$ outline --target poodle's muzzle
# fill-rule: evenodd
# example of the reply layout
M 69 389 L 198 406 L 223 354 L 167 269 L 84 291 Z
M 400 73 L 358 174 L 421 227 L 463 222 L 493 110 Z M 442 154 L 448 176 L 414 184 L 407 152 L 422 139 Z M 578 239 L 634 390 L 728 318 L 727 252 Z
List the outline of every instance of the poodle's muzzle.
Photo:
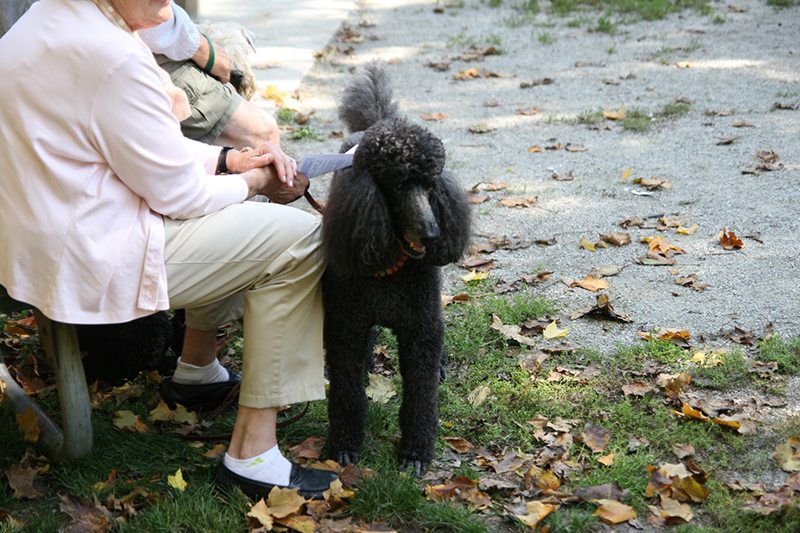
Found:
M 436 242 L 440 236 L 440 229 L 437 223 L 429 198 L 429 191 L 423 187 L 417 186 L 405 192 L 402 212 L 400 217 L 404 222 L 401 229 L 405 242 L 401 243 L 408 257 L 417 258 L 424 256 L 426 247 Z

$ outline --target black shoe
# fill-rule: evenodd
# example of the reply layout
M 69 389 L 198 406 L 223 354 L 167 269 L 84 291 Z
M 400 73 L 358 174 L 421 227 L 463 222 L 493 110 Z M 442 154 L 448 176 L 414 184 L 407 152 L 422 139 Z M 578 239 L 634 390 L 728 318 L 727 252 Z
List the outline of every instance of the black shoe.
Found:
M 303 467 L 292 462 L 289 484 L 285 486 L 261 482 L 240 476 L 227 468 L 221 459 L 216 469 L 216 479 L 218 484 L 228 489 L 236 486 L 246 495 L 253 498 L 267 498 L 271 490 L 275 487 L 291 489 L 299 489 L 298 494 L 304 498 L 318 500 L 323 499 L 323 493 L 329 489 L 332 482 L 339 479 L 339 475 L 332 471 Z
M 172 410 L 176 404 L 182 405 L 188 410 L 213 409 L 219 407 L 226 400 L 233 389 L 241 380 L 241 375 L 233 370 L 227 369 L 229 380 L 207 384 L 184 384 L 176 383 L 169 377 L 163 380 L 160 389 L 161 396 Z

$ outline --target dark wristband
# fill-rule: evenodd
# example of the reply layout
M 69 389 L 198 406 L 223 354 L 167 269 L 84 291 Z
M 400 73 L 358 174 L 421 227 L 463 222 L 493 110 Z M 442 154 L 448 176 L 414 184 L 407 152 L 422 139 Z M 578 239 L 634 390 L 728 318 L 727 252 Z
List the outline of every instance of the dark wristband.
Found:
M 230 146 L 224 146 L 220 152 L 217 164 L 216 174 L 228 174 L 229 170 L 227 164 L 227 153 L 234 148 Z

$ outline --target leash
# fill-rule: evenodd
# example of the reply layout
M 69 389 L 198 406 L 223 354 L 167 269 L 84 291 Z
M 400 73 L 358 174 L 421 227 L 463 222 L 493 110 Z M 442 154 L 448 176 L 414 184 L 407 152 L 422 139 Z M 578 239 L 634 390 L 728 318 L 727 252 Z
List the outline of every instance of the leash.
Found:
M 304 194 L 304 196 L 308 202 L 315 210 L 321 214 L 323 214 L 323 206 L 315 200 L 311 194 L 309 189 L 307 189 Z

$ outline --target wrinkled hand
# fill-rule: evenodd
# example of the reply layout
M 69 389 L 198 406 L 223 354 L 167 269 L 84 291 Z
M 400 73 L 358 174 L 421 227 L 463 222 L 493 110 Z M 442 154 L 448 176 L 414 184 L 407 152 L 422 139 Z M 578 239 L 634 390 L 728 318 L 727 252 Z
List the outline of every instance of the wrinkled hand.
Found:
M 253 169 L 267 166 L 273 163 L 274 157 L 272 153 L 267 153 L 261 154 L 252 148 L 247 147 L 240 151 L 232 150 L 228 152 L 227 158 L 226 162 L 230 173 L 240 174 Z
M 297 173 L 293 181 L 292 185 L 288 185 L 276 179 L 268 180 L 267 185 L 259 193 L 268 197 L 271 202 L 281 204 L 287 204 L 292 202 L 303 196 L 309 185 L 309 180 L 303 173 Z
M 260 146 L 254 151 L 260 155 L 271 155 L 272 159 L 271 163 L 274 167 L 281 182 L 293 188 L 293 181 L 297 173 L 297 164 L 295 160 L 284 153 L 278 144 L 267 141 Z

